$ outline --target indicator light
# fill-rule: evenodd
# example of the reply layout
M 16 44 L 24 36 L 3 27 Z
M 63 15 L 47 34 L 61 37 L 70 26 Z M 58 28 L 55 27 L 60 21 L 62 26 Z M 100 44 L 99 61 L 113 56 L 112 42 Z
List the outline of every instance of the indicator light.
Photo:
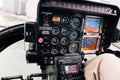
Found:
M 49 21 L 49 16 L 47 16 L 49 15 L 45 16 L 45 21 Z
M 43 38 L 39 38 L 38 41 L 39 43 L 43 43 L 44 41 L 44 39 Z

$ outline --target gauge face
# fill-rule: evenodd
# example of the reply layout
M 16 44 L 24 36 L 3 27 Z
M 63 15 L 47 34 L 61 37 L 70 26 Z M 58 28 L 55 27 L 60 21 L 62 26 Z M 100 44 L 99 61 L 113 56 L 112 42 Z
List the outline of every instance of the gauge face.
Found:
M 54 45 L 58 45 L 59 43 L 59 39 L 57 37 L 53 37 L 51 41 L 52 44 Z
M 52 34 L 56 35 L 60 33 L 60 31 L 58 27 L 53 27 L 52 32 Z
M 79 33 L 77 31 L 73 31 L 72 33 L 71 31 L 70 38 L 71 40 L 75 40 L 79 37 Z
M 69 30 L 67 26 L 65 27 L 63 27 L 61 31 L 61 32 L 63 35 L 67 35 L 69 32 Z
M 79 47 L 77 43 L 73 43 L 71 44 L 70 44 L 69 48 L 69 52 L 74 53 L 78 51 L 78 47 Z
M 81 22 L 80 19 L 81 18 L 75 17 L 73 19 L 72 17 L 71 23 L 70 23 L 73 28 L 77 28 L 80 27 Z
M 60 52 L 62 54 L 66 54 L 68 51 L 66 47 L 61 47 Z
M 51 53 L 54 54 L 58 54 L 59 52 L 58 48 L 54 47 L 51 49 Z
M 63 17 L 62 22 L 66 24 L 70 22 L 68 21 L 70 21 L 68 17 Z
M 61 44 L 64 45 L 66 45 L 68 43 L 68 39 L 65 37 L 64 36 L 61 40 Z

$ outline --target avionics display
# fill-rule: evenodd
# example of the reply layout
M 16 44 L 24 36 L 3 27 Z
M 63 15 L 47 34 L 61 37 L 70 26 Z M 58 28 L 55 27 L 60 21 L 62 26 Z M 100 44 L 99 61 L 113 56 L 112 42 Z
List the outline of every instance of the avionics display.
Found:
M 98 37 L 84 37 L 82 44 L 82 49 L 83 51 L 88 50 L 96 50 L 97 49 Z
M 86 30 L 83 30 L 87 33 L 98 33 L 100 30 L 101 22 L 101 18 L 95 17 L 86 17 L 84 29 Z
M 77 65 L 69 65 L 65 66 L 65 72 L 66 74 L 77 73 L 78 72 L 77 67 Z

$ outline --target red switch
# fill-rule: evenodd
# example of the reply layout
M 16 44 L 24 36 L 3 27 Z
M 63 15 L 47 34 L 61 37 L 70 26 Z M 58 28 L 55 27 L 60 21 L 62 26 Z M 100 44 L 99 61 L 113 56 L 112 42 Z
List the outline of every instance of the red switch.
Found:
M 38 41 L 39 43 L 43 43 L 44 41 L 44 39 L 43 38 L 39 38 Z
M 45 21 L 48 21 L 49 20 L 49 16 L 47 16 L 49 15 L 45 16 Z

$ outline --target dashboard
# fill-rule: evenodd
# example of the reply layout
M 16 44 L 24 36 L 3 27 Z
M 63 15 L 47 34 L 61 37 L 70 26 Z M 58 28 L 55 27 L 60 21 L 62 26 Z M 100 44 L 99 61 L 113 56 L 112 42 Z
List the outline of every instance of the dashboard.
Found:
M 77 55 L 77 54 L 81 55 L 92 54 L 99 54 L 101 53 L 110 46 L 111 42 L 111 37 L 113 34 L 114 29 L 116 28 L 119 17 L 119 8 L 115 6 L 106 4 L 92 2 L 88 1 L 83 1 L 79 0 L 74 1 L 70 0 L 71 1 L 66 0 L 62 1 L 63 0 L 47 0 L 45 1 L 40 1 L 39 5 L 38 3 L 37 21 L 34 25 L 34 23 L 27 23 L 26 26 L 25 41 L 28 42 L 34 43 L 34 45 L 35 49 L 33 50 L 37 53 L 35 55 L 38 62 L 38 64 L 43 64 L 47 65 L 50 64 L 54 64 L 54 58 L 58 56 L 63 56 L 71 54 Z M 30 53 L 28 56 L 31 55 Z M 30 35 L 27 34 L 30 33 Z
M 26 53 L 26 58 L 29 63 L 36 63 L 41 66 L 42 72 L 46 72 L 47 74 L 51 74 L 50 76 L 51 80 L 84 80 L 84 67 L 83 65 L 84 55 L 93 54 L 94 54 L 98 55 L 105 52 L 111 44 L 112 38 L 113 33 L 116 28 L 119 19 L 120 11 L 118 7 L 111 5 L 80 0 L 74 0 L 76 1 L 70 0 L 43 0 L 39 2 L 37 12 L 37 18 L 36 22 L 28 22 L 26 23 L 25 32 L 25 41 L 30 43 L 29 49 Z

